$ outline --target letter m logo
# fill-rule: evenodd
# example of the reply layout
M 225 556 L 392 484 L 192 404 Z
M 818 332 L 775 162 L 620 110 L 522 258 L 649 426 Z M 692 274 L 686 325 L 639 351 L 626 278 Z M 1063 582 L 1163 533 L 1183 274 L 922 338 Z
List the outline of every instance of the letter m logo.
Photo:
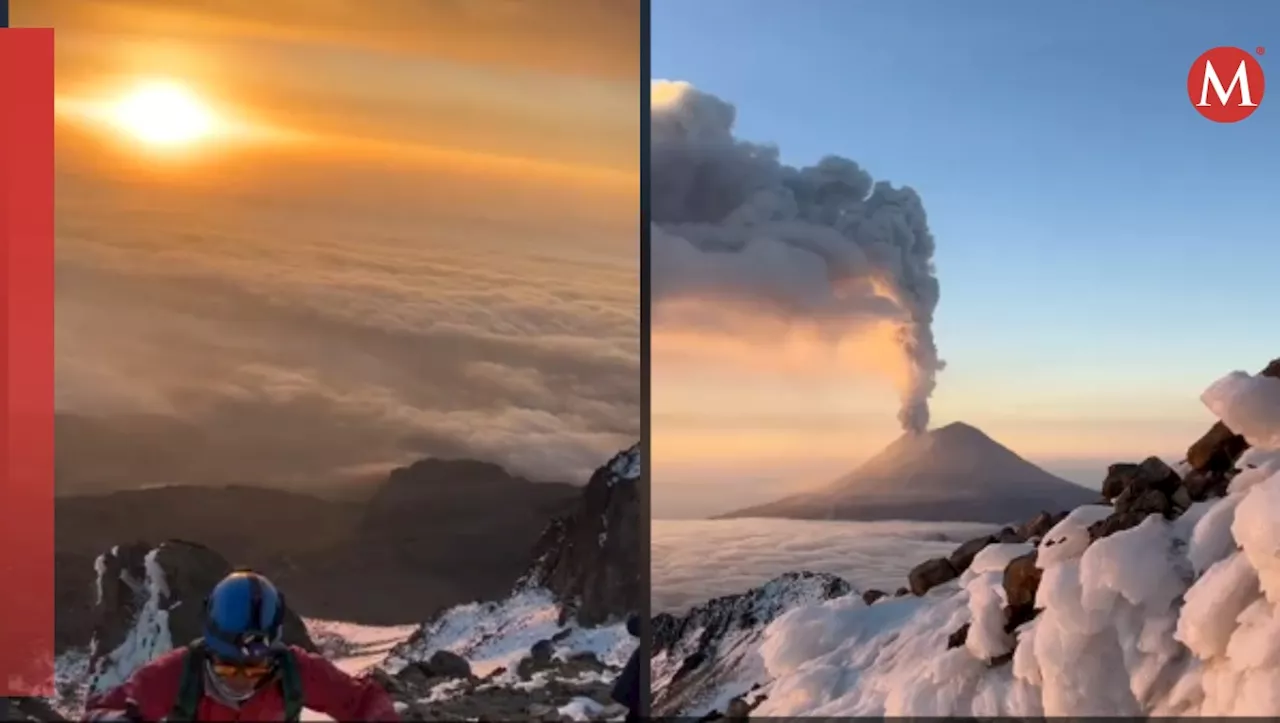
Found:
M 1242 120 L 1252 114 L 1259 106 L 1265 92 L 1265 79 L 1261 65 L 1253 55 L 1241 49 L 1232 47 L 1219 47 L 1206 52 L 1193 63 L 1188 76 L 1188 95 L 1192 104 L 1201 115 L 1212 121 L 1222 123 L 1233 123 Z

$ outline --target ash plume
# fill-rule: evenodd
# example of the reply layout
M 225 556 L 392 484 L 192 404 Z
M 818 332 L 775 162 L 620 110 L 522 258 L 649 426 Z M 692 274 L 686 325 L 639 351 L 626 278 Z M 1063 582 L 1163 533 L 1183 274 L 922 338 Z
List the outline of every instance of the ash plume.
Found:
M 929 424 L 928 402 L 941 369 L 931 324 L 940 293 L 933 263 L 935 244 L 920 197 L 912 189 L 875 181 L 855 161 L 830 155 L 812 166 L 796 168 L 780 162 L 777 148 L 734 138 L 735 106 L 682 82 L 656 81 L 651 89 L 652 292 L 656 307 L 672 301 L 699 301 L 768 316 L 817 331 L 833 342 L 860 335 L 876 325 L 891 324 L 902 362 L 899 421 L 907 432 L 923 432 Z

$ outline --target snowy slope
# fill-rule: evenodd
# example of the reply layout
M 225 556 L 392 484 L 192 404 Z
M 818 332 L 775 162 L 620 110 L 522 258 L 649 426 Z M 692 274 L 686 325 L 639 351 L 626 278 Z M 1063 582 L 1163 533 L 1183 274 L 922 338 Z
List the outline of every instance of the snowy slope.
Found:
M 695 607 L 682 617 L 662 613 L 653 619 L 651 671 L 653 691 L 652 710 L 655 715 L 694 714 L 713 709 L 722 710 L 730 699 L 748 693 L 763 676 L 756 652 L 766 626 L 786 611 L 811 603 L 846 596 L 854 590 L 847 582 L 833 575 L 807 572 L 785 574 L 745 593 L 717 598 Z
M 394 647 L 382 665 L 391 674 L 399 673 L 410 662 L 427 660 L 435 651 L 444 650 L 457 654 L 469 662 L 473 673 L 482 678 L 502 667 L 511 672 L 537 641 L 555 639 L 556 654 L 561 656 L 581 652 L 592 652 L 602 663 L 620 669 L 638 643 L 626 630 L 624 623 L 598 628 L 583 628 L 573 624 L 562 625 L 559 621 L 561 609 L 550 592 L 540 589 L 526 589 L 503 601 L 471 604 L 454 607 L 426 625 L 411 639 Z
M 1006 634 L 1001 616 L 1005 601 L 1000 569 L 1018 551 L 1002 544 L 984 549 L 964 576 L 919 598 L 882 599 L 869 606 L 854 595 L 797 607 L 767 625 L 758 647 L 760 693 L 766 695 L 755 716 L 1083 716 L 1280 715 L 1280 447 L 1280 379 L 1234 373 L 1212 385 L 1201 398 L 1209 409 L 1253 445 L 1238 464 L 1244 470 L 1232 480 L 1228 496 L 1197 503 L 1173 521 L 1153 514 L 1138 526 L 1092 541 L 1088 529 L 1108 508 L 1095 506 L 1079 508 L 1046 534 L 1035 563 L 1043 575 L 1036 593 L 1037 617 Z M 953 634 L 967 623 L 969 633 L 958 642 Z M 704 700 L 729 691 L 708 689 Z

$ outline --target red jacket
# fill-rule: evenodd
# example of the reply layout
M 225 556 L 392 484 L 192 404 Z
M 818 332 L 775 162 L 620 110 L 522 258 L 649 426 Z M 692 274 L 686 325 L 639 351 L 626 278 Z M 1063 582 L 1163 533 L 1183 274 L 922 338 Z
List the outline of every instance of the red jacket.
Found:
M 338 721 L 400 721 L 390 697 L 380 685 L 367 678 L 350 676 L 323 657 L 292 646 L 301 683 L 304 707 L 327 715 Z M 89 699 L 86 704 L 85 721 L 113 720 L 132 703 L 143 720 L 157 723 L 171 714 L 177 702 L 184 666 L 185 648 L 180 648 L 153 660 L 137 670 L 124 684 Z M 237 709 L 230 708 L 206 694 L 200 702 L 197 714 L 198 721 L 279 721 L 284 719 L 284 697 L 280 684 L 264 688 Z

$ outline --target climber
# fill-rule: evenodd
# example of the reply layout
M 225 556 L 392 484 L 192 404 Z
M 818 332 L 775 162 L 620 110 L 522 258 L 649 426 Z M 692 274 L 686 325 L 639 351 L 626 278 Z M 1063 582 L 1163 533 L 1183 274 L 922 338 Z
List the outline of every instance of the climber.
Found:
M 88 699 L 84 721 L 139 721 L 145 723 L 164 721 L 298 720 L 304 707 L 340 720 L 399 721 L 389 694 L 374 681 L 350 676 L 323 657 L 283 643 L 284 597 L 268 579 L 254 572 L 243 570 L 232 573 L 216 585 L 206 602 L 203 636 L 186 647 L 164 654 L 137 669 L 123 685 Z

